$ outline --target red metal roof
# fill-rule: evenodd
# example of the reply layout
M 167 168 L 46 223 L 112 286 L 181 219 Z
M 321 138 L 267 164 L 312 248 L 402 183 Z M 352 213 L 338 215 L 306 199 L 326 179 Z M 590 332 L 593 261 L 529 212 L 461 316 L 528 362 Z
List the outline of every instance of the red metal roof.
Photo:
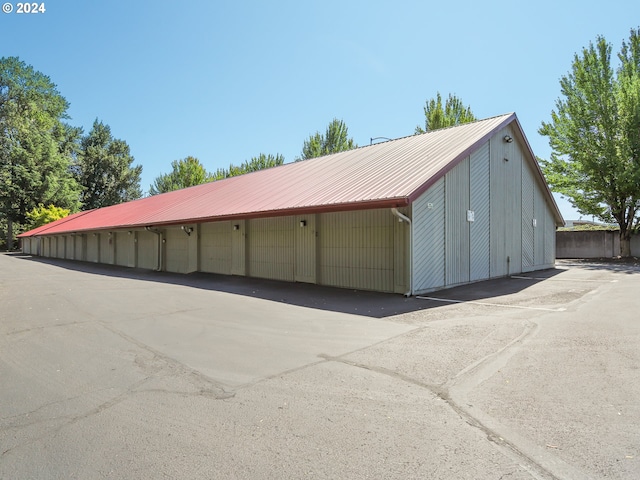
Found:
M 407 206 L 432 184 L 502 128 L 513 122 L 521 129 L 514 113 L 458 126 L 406 137 L 331 155 L 302 161 L 112 206 L 81 213 L 25 233 L 20 236 L 46 235 L 93 230 L 176 224 L 237 218 L 249 218 L 300 213 Z M 556 205 L 556 214 L 561 219 Z

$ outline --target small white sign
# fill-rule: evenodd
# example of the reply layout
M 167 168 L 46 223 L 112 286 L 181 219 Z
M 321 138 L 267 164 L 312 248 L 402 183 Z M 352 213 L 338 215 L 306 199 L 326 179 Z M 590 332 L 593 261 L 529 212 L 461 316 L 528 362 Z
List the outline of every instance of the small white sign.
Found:
M 475 212 L 472 210 L 467 210 L 467 221 L 470 222 L 474 222 L 475 216 Z
M 427 203 L 427 207 L 428 209 L 432 209 L 433 207 L 433 203 Z
M 534 218 L 532 222 L 533 227 L 536 227 L 537 225 L 537 220 Z

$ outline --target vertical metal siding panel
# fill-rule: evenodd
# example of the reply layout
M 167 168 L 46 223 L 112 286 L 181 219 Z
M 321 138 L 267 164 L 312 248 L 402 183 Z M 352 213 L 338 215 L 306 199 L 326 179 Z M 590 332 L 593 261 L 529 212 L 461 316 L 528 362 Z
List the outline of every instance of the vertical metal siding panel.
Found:
M 534 230 L 534 266 L 543 265 L 545 262 L 545 241 L 547 229 L 547 225 L 546 221 L 547 211 L 543 194 L 539 186 L 536 184 L 534 188 L 534 216 L 537 221 L 537 226 Z
M 395 218 L 388 209 L 369 210 L 321 214 L 321 225 L 319 254 L 320 279 L 323 284 L 342 287 L 378 291 L 393 292 L 393 235 Z
M 233 224 L 229 221 L 221 221 L 223 222 L 207 223 L 201 225 L 200 244 L 200 270 L 204 272 L 224 274 L 231 274 L 232 256 L 232 240 Z
M 179 228 L 173 227 L 166 230 L 165 239 L 166 237 L 165 250 L 165 270 L 169 272 L 180 273 L 188 273 L 189 255 L 189 236 Z
M 444 179 L 440 179 L 413 204 L 413 235 L 415 292 L 417 293 L 444 286 L 445 282 L 445 264 L 444 260 L 445 244 L 445 232 L 444 227 L 445 217 Z
M 244 220 L 232 221 L 232 243 L 231 248 L 232 254 L 231 275 L 246 275 L 246 241 L 248 232 L 247 231 L 248 222 Z M 233 229 L 236 227 L 237 225 L 237 229 Z
M 99 259 L 100 263 L 107 264 L 114 264 L 113 235 L 106 232 L 99 234 Z
M 470 280 L 475 281 L 490 278 L 490 153 L 489 142 L 487 142 L 477 151 L 471 155 L 470 162 L 470 208 L 474 213 L 474 221 L 470 225 Z
M 117 232 L 114 234 L 115 250 L 115 264 L 121 266 L 127 266 L 128 262 L 128 251 L 125 238 L 126 232 Z
M 509 254 L 510 262 L 508 274 L 518 273 L 522 273 L 522 258 L 523 254 L 522 235 L 522 173 L 524 156 L 519 144 L 515 142 L 508 144 L 511 148 L 514 161 L 510 161 L 510 177 L 508 180 L 510 188 L 510 199 L 513 201 L 509 205 L 508 231 L 510 232 L 509 238 L 510 242 Z M 509 134 L 513 136 L 513 132 L 509 131 Z
M 43 248 L 42 253 L 44 257 L 49 257 L 50 255 L 50 238 L 48 237 L 43 237 L 42 240 L 43 244 L 42 242 Z
M 84 236 L 81 234 L 74 236 L 74 259 L 79 261 L 83 261 L 84 260 L 83 249 L 83 240 Z
M 294 217 L 277 217 L 273 218 L 254 219 L 250 220 L 249 251 L 249 276 L 289 281 L 294 281 L 295 244 Z
M 308 215 L 295 217 L 295 222 L 294 227 L 296 240 L 295 251 L 295 281 L 299 282 L 316 283 L 316 215 L 310 214 Z M 301 227 L 299 222 L 305 222 L 307 226 Z
M 135 241 L 134 243 L 135 236 L 133 232 L 129 233 L 129 231 L 119 231 L 114 234 L 115 238 L 115 250 L 116 264 L 122 266 L 131 267 L 135 267 Z
M 393 250 L 394 260 L 394 293 L 407 293 L 409 286 L 408 284 L 409 280 L 409 248 L 408 241 L 411 231 L 409 226 L 406 222 L 395 221 L 394 234 L 394 246 Z M 412 214 L 409 208 L 403 208 L 398 211 L 411 219 Z
M 137 244 L 138 250 L 137 267 L 145 269 L 154 269 L 158 268 L 158 238 L 156 234 L 145 230 L 137 232 Z
M 544 221 L 545 229 L 544 235 L 545 241 L 545 249 L 544 265 L 551 266 L 555 263 L 556 253 L 556 240 L 555 221 L 552 212 L 545 202 L 545 223 Z
M 467 219 L 467 211 L 469 207 L 469 157 L 461 162 L 452 170 L 445 175 L 445 278 L 446 286 L 469 282 L 469 257 L 470 253 L 469 238 L 469 223 Z
M 65 249 L 65 253 L 64 258 L 73 260 L 74 258 L 74 241 L 73 236 L 64 236 Z
M 505 156 L 504 143 L 501 136 L 504 132 L 500 132 L 490 139 L 490 189 L 491 193 L 490 200 L 490 253 L 490 277 L 496 277 L 506 275 L 507 271 L 506 262 L 506 237 L 507 233 L 506 218 L 506 206 L 507 198 L 505 186 L 506 179 L 505 168 Z
M 522 269 L 530 269 L 534 265 L 535 233 L 533 223 L 535 209 L 534 188 L 534 178 L 530 168 L 526 161 L 523 161 L 522 170 L 522 263 Z
M 57 237 L 57 257 L 61 259 L 64 259 L 66 254 L 66 237 L 62 236 L 58 236 L 60 237 Z
M 97 263 L 99 262 L 99 256 L 98 252 L 99 238 L 96 233 L 88 233 L 87 236 L 87 261 Z
M 516 142 L 510 143 L 503 142 L 503 137 L 508 134 L 513 137 L 513 132 L 507 128 L 497 133 L 491 140 L 491 273 L 491 277 L 503 276 L 522 271 L 522 153 Z

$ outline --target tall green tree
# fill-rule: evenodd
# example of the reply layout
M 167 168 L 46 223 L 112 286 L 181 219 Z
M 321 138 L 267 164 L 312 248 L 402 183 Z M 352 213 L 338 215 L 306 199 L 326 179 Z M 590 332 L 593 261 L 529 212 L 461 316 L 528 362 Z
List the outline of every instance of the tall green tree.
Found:
M 309 136 L 304 142 L 301 154 L 295 161 L 299 161 L 357 148 L 353 138 L 348 138 L 348 129 L 343 120 L 339 120 L 334 118 L 327 127 L 326 131 L 323 135 L 319 131 Z
M 155 195 L 189 187 L 209 182 L 215 179 L 213 175 L 207 171 L 198 159 L 192 156 L 189 156 L 183 159 L 175 160 L 171 163 L 172 171 L 166 174 L 162 174 L 158 176 L 150 187 L 149 194 Z
M 142 194 L 140 185 L 142 169 L 141 165 L 133 165 L 134 159 L 126 142 L 122 140 L 113 138 L 110 127 L 96 119 L 90 132 L 81 138 L 75 169 L 77 181 L 83 188 L 80 198 L 84 210 L 104 207 L 121 203 L 140 198 Z
M 417 126 L 415 130 L 416 134 L 438 129 L 472 122 L 477 120 L 469 106 L 465 106 L 460 98 L 450 93 L 443 106 L 441 93 L 437 91 L 437 97 L 429 100 L 425 104 L 424 109 L 425 121 L 424 128 Z
M 574 55 L 571 71 L 560 79 L 562 96 L 556 102 L 556 109 L 551 112 L 551 122 L 543 122 L 539 133 L 548 137 L 552 152 L 550 160 L 539 162 L 552 189 L 566 196 L 581 213 L 594 216 L 603 222 L 616 222 L 620 228 L 620 246 L 622 256 L 630 256 L 630 234 L 639 227 L 640 187 L 640 29 L 632 30 L 628 42 L 624 40 L 617 56 L 619 62 L 616 69 L 611 63 L 612 45 L 600 36 L 580 53 Z
M 6 244 L 11 249 L 14 243 L 14 224 L 27 224 L 26 214 L 40 203 L 54 205 L 76 211 L 79 205 L 78 200 L 79 188 L 71 172 L 71 159 L 68 148 L 70 130 L 61 121 L 67 117 L 68 103 L 48 77 L 15 57 L 2 57 L 0 61 L 0 216 L 6 226 Z
M 244 174 L 256 171 L 270 168 L 284 164 L 284 156 L 280 154 L 273 155 L 261 153 L 258 157 L 254 157 L 238 166 L 231 164 L 229 169 L 218 169 L 213 175 L 216 180 Z

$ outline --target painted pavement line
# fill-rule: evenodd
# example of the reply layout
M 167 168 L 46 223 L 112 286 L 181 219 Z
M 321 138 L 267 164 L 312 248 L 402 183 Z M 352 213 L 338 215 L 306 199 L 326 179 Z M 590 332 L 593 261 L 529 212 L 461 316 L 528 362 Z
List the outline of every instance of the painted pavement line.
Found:
M 537 277 L 519 276 L 514 275 L 509 278 L 516 279 L 539 280 L 559 281 L 570 282 L 605 283 L 617 283 L 618 280 L 605 281 L 599 280 L 592 280 L 586 279 L 582 280 L 578 279 L 565 279 L 541 277 Z
M 452 303 L 464 303 L 487 306 L 510 308 L 544 311 L 555 312 L 561 312 L 567 310 L 564 308 L 554 309 L 539 307 L 531 307 L 515 305 L 510 305 L 490 303 L 485 302 L 469 301 L 449 299 L 439 298 L 434 297 L 416 296 L 416 298 L 441 302 Z

